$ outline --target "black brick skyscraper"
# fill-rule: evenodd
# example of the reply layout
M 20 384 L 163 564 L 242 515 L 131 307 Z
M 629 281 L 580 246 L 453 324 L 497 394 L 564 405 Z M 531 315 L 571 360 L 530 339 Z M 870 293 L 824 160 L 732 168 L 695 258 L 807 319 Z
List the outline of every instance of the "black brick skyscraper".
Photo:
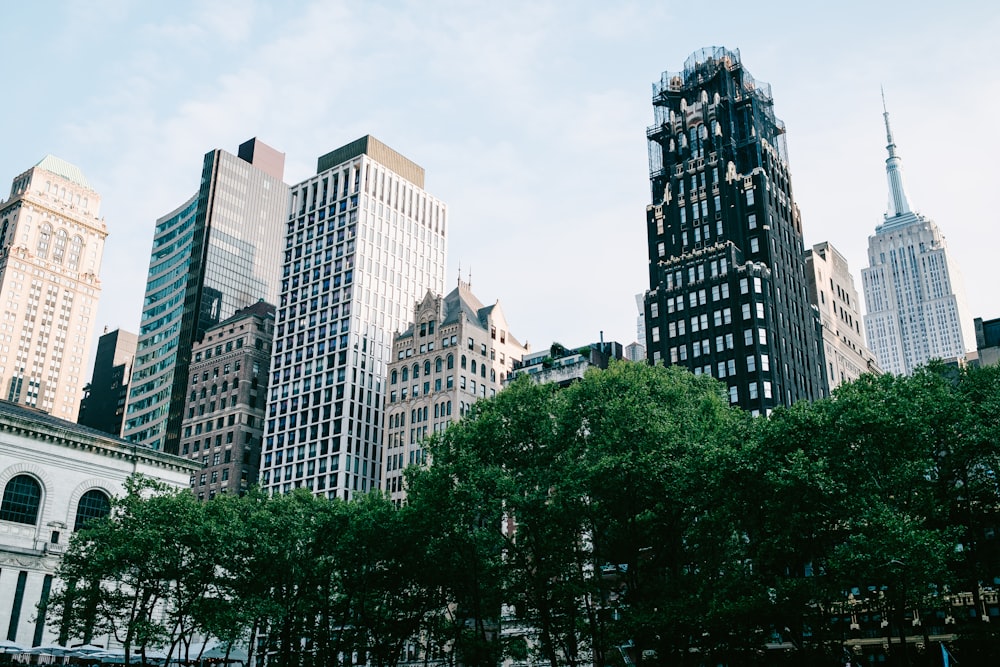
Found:
M 783 123 L 774 116 L 769 84 L 757 81 L 743 68 L 738 52 L 715 47 L 691 54 L 681 73 L 666 72 L 653 87 L 654 125 L 647 129 L 652 203 L 647 209 L 650 289 L 644 298 L 647 354 L 653 363 L 682 365 L 697 373 L 709 373 L 728 385 L 731 402 L 761 415 L 774 407 L 827 394 L 817 316 L 808 299 L 800 214 L 792 196 Z

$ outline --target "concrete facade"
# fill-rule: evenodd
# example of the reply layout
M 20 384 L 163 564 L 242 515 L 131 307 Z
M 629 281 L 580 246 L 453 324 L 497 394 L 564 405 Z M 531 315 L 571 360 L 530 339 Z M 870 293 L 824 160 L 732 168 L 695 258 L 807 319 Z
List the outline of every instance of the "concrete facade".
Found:
M 95 430 L 49 416 L 39 411 L 0 400 L 0 488 L 4 496 L 0 508 L 0 626 L 7 639 L 29 646 L 55 642 L 58 632 L 46 626 L 47 618 L 35 611 L 40 603 L 44 605 L 52 588 L 60 584 L 53 576 L 72 533 L 85 518 L 106 514 L 109 499 L 124 493 L 124 482 L 131 475 L 139 473 L 178 488 L 185 487 L 195 466 L 186 460 L 130 443 Z
M 447 226 L 447 207 L 423 189 L 424 169 L 368 135 L 318 158 L 317 174 L 293 187 L 287 218 L 284 264 L 277 313 L 260 486 L 271 492 L 287 492 L 303 486 L 318 495 L 350 499 L 353 494 L 380 488 L 387 367 L 392 359 L 392 335 L 407 326 L 414 303 L 428 291 L 443 293 Z
M 48 156 L 13 180 L 9 198 L 0 204 L 0 313 L 0 398 L 39 409 L 67 420 L 76 419 L 86 380 L 83 375 L 90 349 L 101 286 L 100 271 L 107 228 L 99 213 L 101 199 L 77 167 L 53 156 Z
M 819 311 L 823 328 L 823 341 L 829 387 L 831 391 L 842 383 L 856 379 L 866 372 L 881 372 L 873 354 L 865 345 L 860 308 L 860 300 L 847 261 L 840 252 L 828 242 L 821 242 L 806 251 L 806 265 L 809 282 L 810 298 Z

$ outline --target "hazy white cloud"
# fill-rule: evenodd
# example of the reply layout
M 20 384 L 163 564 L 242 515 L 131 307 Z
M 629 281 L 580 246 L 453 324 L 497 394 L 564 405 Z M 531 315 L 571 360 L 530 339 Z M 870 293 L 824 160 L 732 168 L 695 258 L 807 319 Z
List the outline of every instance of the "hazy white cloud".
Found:
M 634 338 L 634 294 L 648 286 L 644 210 L 649 198 L 645 128 L 651 121 L 650 84 L 663 70 L 680 70 L 690 52 L 710 44 L 738 48 L 753 75 L 773 85 L 776 114 L 787 122 L 793 188 L 802 210 L 807 243 L 829 239 L 844 252 L 857 276 L 865 261 L 865 244 L 886 206 L 880 84 L 885 85 L 913 202 L 940 223 L 965 271 L 974 313 L 1000 317 L 989 269 L 998 240 L 988 165 L 999 148 L 985 115 L 1000 99 L 989 46 L 1000 25 L 997 10 L 977 5 L 974 25 L 957 9 L 856 2 L 819 8 L 789 2 L 765 12 L 747 12 L 744 3 L 697 4 L 516 1 L 499 4 L 400 1 L 377 3 L 228 1 L 163 5 L 106 0 L 71 4 L 64 15 L 37 16 L 43 9 L 16 7 L 27 33 L 10 35 L 12 51 L 29 53 L 38 42 L 52 44 L 10 71 L 11 84 L 38 99 L 35 109 L 3 110 L 0 119 L 20 129 L 0 153 L 0 178 L 12 177 L 50 151 L 78 163 L 103 196 L 109 230 L 99 324 L 137 328 L 154 220 L 184 202 L 198 187 L 202 156 L 214 147 L 234 151 L 240 142 L 255 135 L 287 154 L 286 179 L 293 183 L 314 173 L 316 157 L 370 131 L 426 168 L 428 189 L 448 202 L 451 220 L 447 285 L 453 284 L 459 263 L 473 272 L 473 288 L 484 301 L 501 300 L 514 334 L 539 346 L 590 342 L 601 332 L 626 344 Z

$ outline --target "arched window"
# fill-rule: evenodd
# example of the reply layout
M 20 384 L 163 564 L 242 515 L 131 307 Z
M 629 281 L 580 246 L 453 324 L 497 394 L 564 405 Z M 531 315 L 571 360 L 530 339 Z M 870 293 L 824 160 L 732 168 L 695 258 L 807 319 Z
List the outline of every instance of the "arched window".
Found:
M 412 375 L 413 379 L 415 379 L 419 378 L 420 373 L 420 369 L 419 364 L 415 363 L 412 368 Z
M 429 360 L 425 360 L 423 366 L 423 371 L 425 375 L 430 375 L 431 371 L 431 367 L 430 362 Z
M 221 386 L 220 392 L 224 392 L 228 391 L 228 380 L 224 380 Z
M 441 372 L 442 370 L 442 360 L 439 356 L 435 361 L 435 371 L 437 372 Z
M 36 523 L 41 499 L 41 487 L 35 479 L 27 475 L 18 475 L 11 479 L 5 487 L 2 502 L 0 506 L 0 520 L 32 525 Z
M 74 270 L 78 269 L 80 257 L 82 253 L 82 247 L 83 243 L 82 239 L 79 235 L 75 235 L 71 241 L 68 260 L 68 264 L 69 268 Z
M 93 519 L 98 519 L 107 516 L 110 512 L 110 500 L 106 493 L 96 489 L 93 489 L 83 494 L 78 504 L 73 530 L 77 531 L 85 527 L 87 523 Z
M 394 369 L 391 374 L 391 384 L 395 385 L 398 381 L 398 372 Z
M 450 370 L 454 368 L 454 358 L 452 354 L 449 354 L 447 358 L 447 368 Z
M 471 362 L 471 371 L 474 375 L 477 371 L 477 363 L 475 359 L 474 358 Z
M 45 223 L 40 229 L 36 254 L 41 258 L 47 258 L 51 237 L 51 226 Z
M 67 234 L 64 229 L 60 229 L 56 232 L 53 251 L 53 261 L 61 264 L 63 261 L 67 243 Z
M 401 379 L 404 383 L 408 381 L 409 377 L 409 371 L 407 367 L 403 367 L 401 374 Z
M 460 365 L 461 369 L 466 369 L 467 367 L 467 360 L 465 355 L 461 355 Z

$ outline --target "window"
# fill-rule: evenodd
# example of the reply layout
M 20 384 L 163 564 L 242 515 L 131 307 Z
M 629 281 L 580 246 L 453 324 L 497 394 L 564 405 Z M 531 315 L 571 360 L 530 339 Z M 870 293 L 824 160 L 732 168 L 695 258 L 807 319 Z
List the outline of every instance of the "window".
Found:
M 19 475 L 12 478 L 6 485 L 0 507 L 0 520 L 32 525 L 36 523 L 41 499 L 41 488 L 38 482 L 28 475 Z
M 73 530 L 77 531 L 85 527 L 87 523 L 93 519 L 98 519 L 107 516 L 110 512 L 110 499 L 105 493 L 97 489 L 93 489 L 86 492 L 79 500 Z

